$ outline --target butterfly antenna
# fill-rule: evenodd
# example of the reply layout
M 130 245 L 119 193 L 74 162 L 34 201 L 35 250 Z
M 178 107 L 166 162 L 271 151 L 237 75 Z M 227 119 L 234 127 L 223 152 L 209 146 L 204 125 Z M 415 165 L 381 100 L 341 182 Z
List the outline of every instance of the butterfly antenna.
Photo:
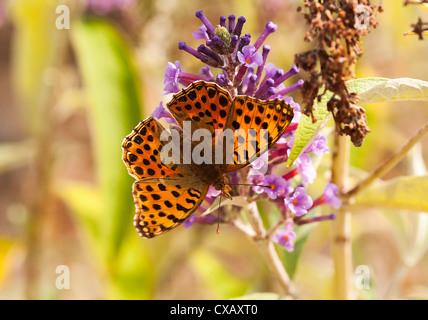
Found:
M 220 228 L 219 223 L 220 219 L 219 214 L 220 216 L 220 211 L 222 196 L 222 194 L 220 194 L 220 198 L 218 210 L 218 221 L 217 230 L 217 234 L 221 233 L 220 232 Z
M 236 185 L 251 186 L 265 187 L 269 188 L 270 186 L 265 185 L 249 184 L 242 184 L 236 183 L 238 184 L 229 184 L 232 185 Z

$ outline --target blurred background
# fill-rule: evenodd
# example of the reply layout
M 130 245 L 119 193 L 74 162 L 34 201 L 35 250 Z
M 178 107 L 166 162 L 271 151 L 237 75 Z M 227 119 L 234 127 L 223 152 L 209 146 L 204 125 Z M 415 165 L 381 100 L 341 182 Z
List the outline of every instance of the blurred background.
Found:
M 257 249 L 246 237 L 226 224 L 217 236 L 215 226 L 195 225 L 188 229 L 181 227 L 158 238 L 147 240 L 139 238 L 132 225 L 134 210 L 131 188 L 133 182 L 121 160 L 121 143 L 124 137 L 162 101 L 166 103 L 170 97 L 163 95 L 163 76 L 167 62 L 179 61 L 186 72 L 197 73 L 203 64 L 176 47 L 180 40 L 195 48 L 201 43 L 191 35 L 201 24 L 193 13 L 201 9 L 214 24 L 221 15 L 246 16 L 244 31 L 258 37 L 269 20 L 279 25 L 277 31 L 266 40 L 272 48 L 268 61 L 286 70 L 293 65 L 294 54 L 308 49 L 312 45 L 302 41 L 307 29 L 297 9 L 300 0 L 205 1 L 201 0 L 99 0 L 77 1 L 35 0 L 0 0 L 0 299 L 228 299 L 259 292 L 276 292 L 276 286 L 265 263 Z M 427 214 L 406 212 L 366 210 L 352 214 L 354 266 L 369 266 L 370 287 L 356 292 L 361 299 L 428 298 Z M 363 39 L 364 55 L 356 66 L 356 77 L 376 76 L 390 78 L 406 77 L 427 80 L 428 54 L 428 39 L 421 41 L 415 36 L 402 36 L 420 16 L 427 21 L 428 13 L 415 6 L 403 7 L 400 0 L 385 0 L 383 13 L 378 15 L 379 26 Z M 421 102 L 397 102 L 367 106 L 367 116 L 371 132 L 362 148 L 352 150 L 353 175 L 357 180 L 400 146 L 428 120 L 428 108 Z M 300 297 L 306 299 L 332 299 L 332 264 L 328 222 L 313 226 L 294 277 Z M 56 20 L 64 11 L 56 11 L 59 5 L 66 5 L 70 11 L 70 29 L 57 29 Z M 412 174 L 408 161 L 404 160 L 384 178 Z M 58 288 L 58 278 L 65 274 L 57 266 L 67 266 L 70 275 L 69 289 Z M 428 156 L 428 139 L 423 139 L 418 157 Z M 415 238 L 416 230 L 425 226 L 419 234 L 425 242 Z M 327 169 L 331 159 L 329 154 L 322 161 Z

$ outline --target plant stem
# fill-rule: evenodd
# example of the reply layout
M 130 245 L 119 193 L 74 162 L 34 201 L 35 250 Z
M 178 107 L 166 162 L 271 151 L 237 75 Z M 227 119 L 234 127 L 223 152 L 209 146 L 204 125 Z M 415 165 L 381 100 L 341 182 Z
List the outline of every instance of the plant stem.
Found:
M 351 213 L 339 208 L 336 220 L 332 221 L 332 249 L 334 264 L 334 294 L 336 299 L 343 300 L 352 298 L 352 279 L 353 275 L 352 270 L 352 258 L 351 235 Z M 347 179 L 349 172 L 349 164 L 350 142 L 349 137 L 335 134 L 334 141 L 332 164 L 332 182 L 338 185 L 340 195 L 346 190 Z
M 407 153 L 422 137 L 428 133 L 428 124 L 425 124 L 416 134 L 407 141 L 405 145 L 392 155 L 366 178 L 362 180 L 358 183 L 350 190 L 346 192 L 343 196 L 348 199 L 356 194 L 368 186 L 374 181 L 382 176 L 397 164 Z
M 277 280 L 280 287 L 281 293 L 288 296 L 295 297 L 295 288 L 280 259 L 277 252 L 271 239 L 268 235 L 265 228 L 264 228 L 262 220 L 258 210 L 256 202 L 251 202 L 248 207 L 248 212 L 250 223 L 254 230 L 256 235 L 252 238 L 256 243 L 264 256 L 275 277 Z

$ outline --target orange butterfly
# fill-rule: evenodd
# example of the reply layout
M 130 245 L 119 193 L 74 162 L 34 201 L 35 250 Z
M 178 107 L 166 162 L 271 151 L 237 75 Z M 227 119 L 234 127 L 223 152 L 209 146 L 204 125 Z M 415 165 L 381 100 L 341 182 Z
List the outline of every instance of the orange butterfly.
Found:
M 218 163 L 212 158 L 213 162 L 197 164 L 192 161 L 189 165 L 184 162 L 165 164 L 161 155 L 162 149 L 168 142 L 161 139 L 164 127 L 152 116 L 141 122 L 122 142 L 123 159 L 130 175 L 137 179 L 133 186 L 133 193 L 136 210 L 133 224 L 142 238 L 151 238 L 160 235 L 176 227 L 188 218 L 204 200 L 210 185 L 231 198 L 229 193 L 231 189 L 224 174 L 243 168 L 255 160 L 264 152 L 271 148 L 284 133 L 293 118 L 293 108 L 282 99 L 262 100 L 247 96 L 236 96 L 233 100 L 228 92 L 214 83 L 196 81 L 174 96 L 167 106 L 181 130 L 185 121 L 190 121 L 192 133 L 199 129 L 209 130 L 212 138 L 211 148 L 214 152 L 220 139 L 216 138 L 216 129 L 244 130 L 244 132 L 259 132 L 264 129 L 269 134 L 264 146 L 258 141 L 250 142 L 251 134 L 246 137 L 235 135 L 233 139 L 233 161 Z M 185 143 L 186 137 L 181 134 L 180 147 Z M 195 142 L 191 142 L 191 147 L 195 148 Z M 183 160 L 183 153 L 179 159 Z

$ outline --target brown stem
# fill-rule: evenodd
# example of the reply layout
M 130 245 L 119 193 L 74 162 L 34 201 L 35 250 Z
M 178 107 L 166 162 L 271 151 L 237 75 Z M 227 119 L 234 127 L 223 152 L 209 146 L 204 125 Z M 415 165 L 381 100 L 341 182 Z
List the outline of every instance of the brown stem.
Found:
M 278 281 L 279 287 L 280 285 L 281 294 L 287 295 L 295 298 L 295 289 L 293 284 L 280 259 L 272 241 L 268 236 L 257 207 L 257 202 L 251 202 L 248 207 L 248 213 L 250 222 L 255 232 L 256 236 L 253 238 L 264 256 L 275 277 Z
M 335 296 L 337 299 L 346 300 L 352 298 L 352 280 L 353 276 L 352 269 L 351 225 L 351 213 L 339 208 L 336 220 L 332 221 L 332 249 L 334 264 L 334 280 Z M 346 187 L 349 170 L 349 163 L 350 141 L 348 137 L 335 134 L 332 164 L 332 182 L 338 186 L 340 195 L 343 193 Z
M 418 132 L 405 143 L 405 145 L 392 155 L 383 163 L 367 177 L 356 184 L 353 188 L 346 192 L 343 196 L 346 200 L 354 196 L 359 192 L 371 184 L 372 182 L 381 177 L 398 163 L 417 142 L 424 136 L 428 133 L 428 124 L 425 124 Z

